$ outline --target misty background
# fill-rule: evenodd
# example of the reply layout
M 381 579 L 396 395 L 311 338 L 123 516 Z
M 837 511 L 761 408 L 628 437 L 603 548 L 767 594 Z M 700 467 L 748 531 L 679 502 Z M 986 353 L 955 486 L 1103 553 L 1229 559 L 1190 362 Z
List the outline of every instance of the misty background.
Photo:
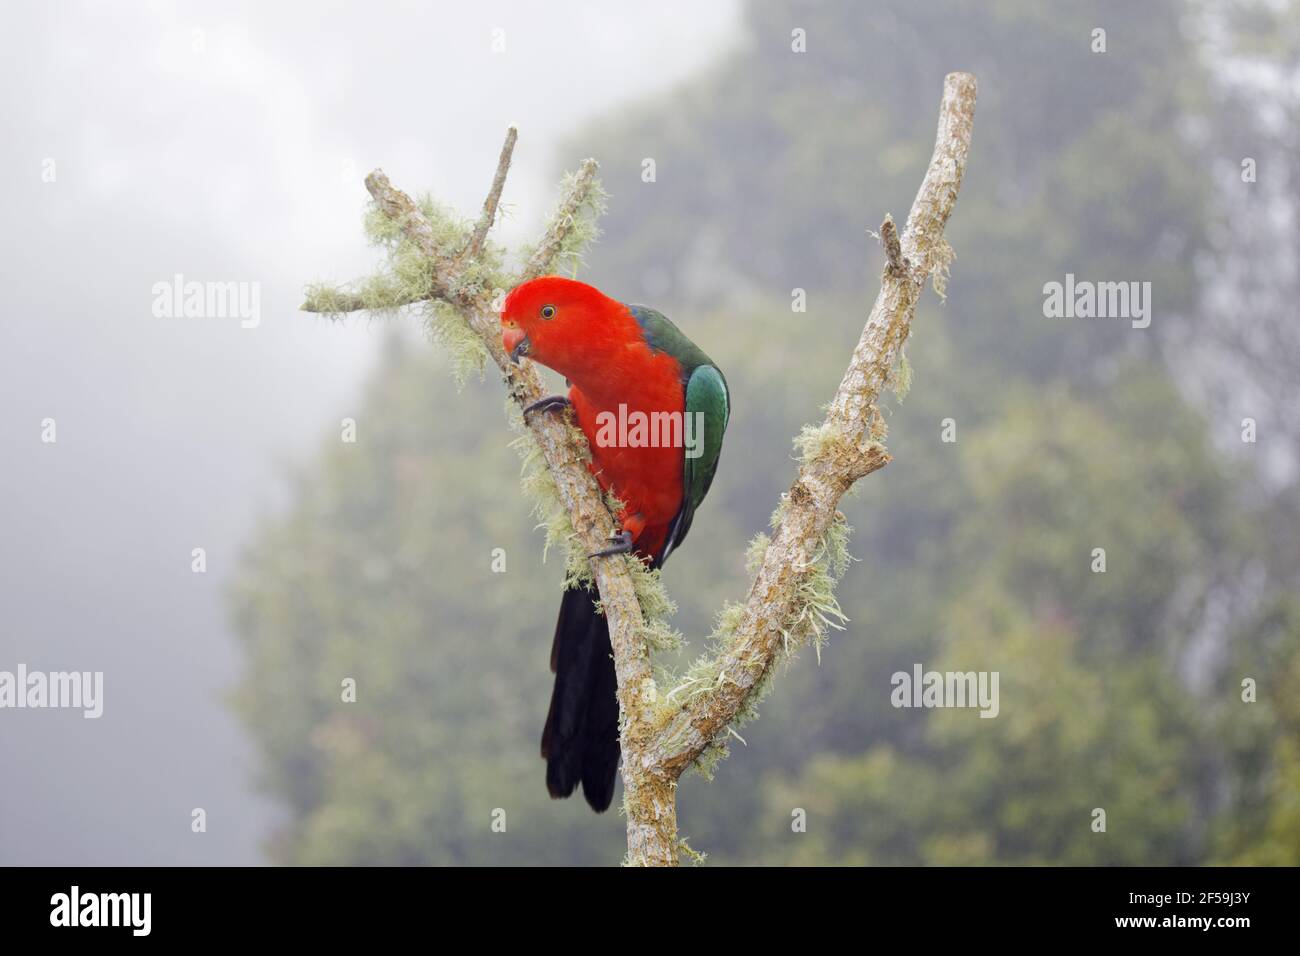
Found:
M 542 561 L 492 375 L 458 390 L 417 317 L 331 321 L 297 312 L 306 283 L 362 277 L 380 261 L 363 243 L 364 174 L 381 166 L 398 187 L 477 213 L 507 125 L 521 129 L 497 239 L 510 247 L 537 234 L 562 171 L 593 155 L 612 198 L 580 279 L 666 312 L 725 369 L 736 406 L 714 489 L 664 575 L 693 655 L 723 600 L 744 597 L 744 544 L 761 529 L 793 473 L 790 439 L 833 393 L 874 296 L 883 256 L 868 230 L 905 215 L 930 155 L 943 74 L 970 69 L 981 82 L 971 163 L 948 233 L 957 255 L 945 305 L 927 293 L 908 347 L 913 389 L 887 401 L 892 463 L 845 503 L 856 562 L 838 590 L 850 629 L 790 665 L 714 781 L 682 781 L 681 831 L 716 861 L 743 863 L 1300 863 L 1300 544 L 1296 108 L 1300 100 L 1300 9 L 1285 2 L 751 2 L 712 4 L 153 4 L 110 11 L 89 4 L 13 6 L 3 77 L 4 258 L 10 316 L 0 329 L 4 533 L 0 538 L 0 669 L 105 671 L 104 712 L 0 710 L 0 864 L 616 863 L 622 854 L 622 818 L 547 799 L 537 744 L 551 686 L 546 666 L 562 568 Z M 1001 716 L 892 709 L 890 675 L 915 665 L 1001 672 Z M 1043 317 L 1043 284 L 1066 277 L 1153 283 L 1153 324 Z M 154 317 L 152 286 L 179 273 L 188 280 L 260 282 L 262 321 Z M 357 703 L 339 701 L 341 678 L 357 679 Z M 357 420 L 357 444 L 339 442 L 344 417 Z M 808 833 L 791 833 L 793 809 L 807 810 Z M 191 573 L 194 547 L 207 549 L 207 573 Z M 489 830 L 495 808 L 508 811 L 507 833 Z M 40 441 L 44 418 L 57 420 L 57 443 Z M 190 832 L 195 807 L 207 811 L 207 833 Z M 1106 573 L 1091 570 L 1093 548 L 1107 548 Z M 491 571 L 494 547 L 508 553 L 506 574 Z
M 667 3 L 633 19 L 595 4 L 142 4 L 111 9 L 93 3 L 8 5 L 1 88 L 5 226 L 0 230 L 10 319 L 0 332 L 3 535 L 0 539 L 0 669 L 105 671 L 105 714 L 95 722 L 70 711 L 5 710 L 0 729 L 0 864 L 256 863 L 276 817 L 275 804 L 255 792 L 256 754 L 225 702 L 241 668 L 224 594 L 258 518 L 286 506 L 284 474 L 356 406 L 388 328 L 362 320 L 339 325 L 297 312 L 307 281 L 364 273 L 374 259 L 358 238 L 366 172 L 378 166 L 412 190 L 438 186 L 440 198 L 471 211 L 482 203 L 506 125 L 522 127 L 501 235 L 531 238 L 550 207 L 559 139 L 587 116 L 668 85 L 703 64 L 737 27 L 735 4 Z M 152 286 L 180 272 L 187 280 L 259 282 L 262 324 L 245 330 L 237 319 L 154 319 Z M 205 838 L 189 832 L 191 809 L 205 807 L 212 822 Z M 207 550 L 208 572 L 192 574 L 190 553 L 197 546 Z M 56 419 L 58 444 L 41 444 L 41 420 Z M 495 28 L 506 29 L 506 54 L 491 52 Z M 56 182 L 42 182 L 45 159 L 55 159 Z

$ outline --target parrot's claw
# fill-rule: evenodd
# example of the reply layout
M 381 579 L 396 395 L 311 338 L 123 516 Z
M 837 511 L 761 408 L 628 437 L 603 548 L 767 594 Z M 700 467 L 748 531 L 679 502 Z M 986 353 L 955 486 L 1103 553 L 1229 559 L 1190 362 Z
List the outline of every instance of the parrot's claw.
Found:
M 609 540 L 614 543 L 612 547 L 598 551 L 589 555 L 590 558 L 610 556 L 629 553 L 633 550 L 632 533 L 625 529 L 612 536 Z
M 525 422 L 531 413 L 542 411 L 550 411 L 572 406 L 569 399 L 561 395 L 555 395 L 546 397 L 534 402 L 523 408 L 522 413 Z

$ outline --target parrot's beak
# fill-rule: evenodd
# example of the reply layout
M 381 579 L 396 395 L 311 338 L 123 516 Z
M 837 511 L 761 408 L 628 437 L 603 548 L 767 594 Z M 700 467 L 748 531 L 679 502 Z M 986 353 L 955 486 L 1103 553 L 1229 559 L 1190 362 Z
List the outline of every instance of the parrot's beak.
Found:
M 523 330 L 516 328 L 507 328 L 503 333 L 503 344 L 513 364 L 519 364 L 520 358 L 528 354 L 530 349 L 530 341 L 527 335 Z

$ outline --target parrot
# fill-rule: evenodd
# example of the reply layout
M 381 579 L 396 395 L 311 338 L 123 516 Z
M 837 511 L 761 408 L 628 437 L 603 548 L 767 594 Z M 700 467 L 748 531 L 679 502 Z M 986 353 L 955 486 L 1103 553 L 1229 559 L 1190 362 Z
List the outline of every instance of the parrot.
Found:
M 592 558 L 631 553 L 651 569 L 660 568 L 685 538 L 714 478 L 730 413 L 730 396 L 725 378 L 716 364 L 660 312 L 645 306 L 625 304 L 580 281 L 560 276 L 544 276 L 516 285 L 505 298 L 500 315 L 503 346 L 515 364 L 526 358 L 563 375 L 570 390 L 532 402 L 523 411 L 525 418 L 541 412 L 571 413 L 592 447 L 589 467 L 603 490 L 617 500 L 617 529 L 608 548 L 593 553 Z M 595 585 L 568 585 L 563 594 L 549 658 L 555 682 L 541 740 L 548 792 L 553 799 L 569 797 L 580 783 L 587 803 L 599 814 L 608 808 L 613 798 L 620 754 L 616 676 L 607 621 L 596 605 L 600 597 Z

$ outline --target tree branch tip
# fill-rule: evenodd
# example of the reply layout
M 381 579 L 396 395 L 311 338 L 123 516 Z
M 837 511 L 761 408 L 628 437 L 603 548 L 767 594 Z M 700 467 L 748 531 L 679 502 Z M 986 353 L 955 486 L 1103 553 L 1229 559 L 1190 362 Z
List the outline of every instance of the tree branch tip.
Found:
M 978 86 L 978 82 L 974 73 L 967 71 L 955 71 L 948 73 L 945 77 L 945 86 L 954 88 L 959 87 L 969 87 L 972 93 L 977 92 Z
M 890 274 L 899 277 L 904 276 L 910 263 L 902 254 L 901 245 L 896 225 L 891 214 L 887 213 L 881 225 L 879 234 L 886 253 Z

